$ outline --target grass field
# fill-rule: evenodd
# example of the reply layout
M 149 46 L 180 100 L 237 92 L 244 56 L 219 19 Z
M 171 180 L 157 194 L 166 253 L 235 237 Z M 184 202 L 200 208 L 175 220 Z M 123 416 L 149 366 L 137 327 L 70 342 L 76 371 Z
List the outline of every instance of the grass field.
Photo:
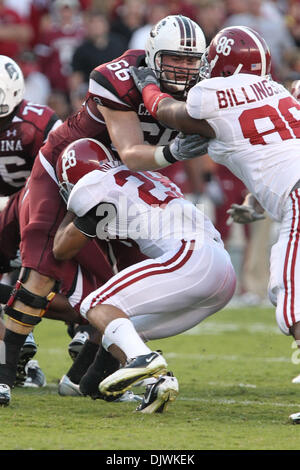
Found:
M 107 403 L 100 400 L 94 401 L 88 398 L 60 397 L 57 393 L 57 384 L 62 375 L 67 371 L 71 363 L 66 349 L 69 341 L 65 325 L 59 322 L 45 320 L 37 327 L 35 335 L 39 347 L 37 358 L 47 377 L 48 385 L 42 389 L 15 389 L 10 407 L 0 409 L 1 435 L 1 450 L 24 449 L 41 450 L 45 449 L 124 450 L 177 450 L 213 450 L 218 449 L 235 450 L 239 449 L 298 450 L 300 446 L 300 426 L 290 424 L 288 417 L 291 413 L 300 411 L 300 385 L 293 385 L 290 380 L 300 372 L 300 366 L 292 363 L 292 354 L 296 352 L 292 347 L 292 339 L 281 334 L 277 328 L 272 308 L 225 309 L 189 332 L 173 338 L 152 342 L 151 347 L 162 349 L 170 368 L 178 378 L 180 385 L 180 393 L 176 402 L 170 406 L 166 414 L 143 415 L 134 412 L 135 404 Z

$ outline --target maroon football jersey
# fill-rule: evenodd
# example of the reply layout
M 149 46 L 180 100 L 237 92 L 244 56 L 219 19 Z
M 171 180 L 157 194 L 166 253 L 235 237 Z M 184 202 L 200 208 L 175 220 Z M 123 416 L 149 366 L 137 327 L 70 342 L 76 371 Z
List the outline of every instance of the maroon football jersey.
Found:
M 50 135 L 46 144 L 41 150 L 44 157 L 55 167 L 57 158 L 62 150 L 70 143 L 78 139 L 87 137 L 96 139 L 100 141 L 114 152 L 103 116 L 97 108 L 97 104 L 114 109 L 125 111 L 135 111 L 139 118 L 144 135 L 144 141 L 152 145 L 165 145 L 173 139 L 178 132 L 166 128 L 152 117 L 145 107 L 141 95 L 137 89 L 129 72 L 129 65 L 139 66 L 144 64 L 145 54 L 143 50 L 128 50 L 120 57 L 112 61 L 97 67 L 91 72 L 89 90 L 86 100 L 81 110 L 66 120 L 55 132 Z
M 34 161 L 39 149 L 45 141 L 49 133 L 60 121 L 56 114 L 49 107 L 32 103 L 26 100 L 22 100 L 11 122 L 2 129 L 0 127 L 0 195 L 5 196 L 10 195 L 18 191 L 24 184 L 31 171 Z
M 166 145 L 174 138 L 177 132 L 164 126 L 152 117 L 145 107 L 140 93 L 136 87 L 129 71 L 129 66 L 134 66 L 138 67 L 145 64 L 145 52 L 142 50 L 128 50 L 120 57 L 108 63 L 99 66 L 91 72 L 90 77 L 88 100 L 86 105 L 92 114 L 99 120 L 103 120 L 101 114 L 97 109 L 97 103 L 112 109 L 127 111 L 135 111 L 139 118 L 144 135 L 144 141 L 152 145 Z

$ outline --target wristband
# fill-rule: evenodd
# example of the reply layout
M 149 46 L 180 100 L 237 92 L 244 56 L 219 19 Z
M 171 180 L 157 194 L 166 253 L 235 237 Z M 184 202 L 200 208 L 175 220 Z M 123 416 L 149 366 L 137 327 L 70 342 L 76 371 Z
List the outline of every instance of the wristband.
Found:
M 143 89 L 142 94 L 143 100 L 146 107 L 150 114 L 156 119 L 157 119 L 156 112 L 157 114 L 157 109 L 160 102 L 162 100 L 166 98 L 172 98 L 172 96 L 166 93 L 162 93 L 157 85 L 153 84 L 149 84 Z
M 159 168 L 163 168 L 169 165 L 178 161 L 172 154 L 170 150 L 168 145 L 164 146 L 161 146 L 157 147 L 154 153 L 154 158 Z
M 156 163 L 158 166 L 158 168 L 163 168 L 171 164 L 167 161 L 164 155 L 164 146 L 160 146 L 155 148 L 154 157 Z

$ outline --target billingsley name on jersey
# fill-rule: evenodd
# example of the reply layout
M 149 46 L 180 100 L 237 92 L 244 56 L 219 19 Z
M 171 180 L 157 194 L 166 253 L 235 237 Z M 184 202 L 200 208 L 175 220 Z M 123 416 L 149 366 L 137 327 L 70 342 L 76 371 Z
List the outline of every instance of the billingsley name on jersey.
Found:
M 284 92 L 284 87 L 268 79 L 264 79 L 259 82 L 237 88 L 236 89 L 230 88 L 222 90 L 217 90 L 216 93 L 218 101 L 219 109 L 225 109 L 223 108 L 238 106 L 255 102 L 263 100 L 265 98 Z

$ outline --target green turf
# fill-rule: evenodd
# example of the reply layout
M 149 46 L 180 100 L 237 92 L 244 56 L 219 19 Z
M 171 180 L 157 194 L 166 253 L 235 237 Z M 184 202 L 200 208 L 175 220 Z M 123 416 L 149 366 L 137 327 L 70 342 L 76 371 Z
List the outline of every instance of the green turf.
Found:
M 35 337 L 39 345 L 37 357 L 47 377 L 48 386 L 42 389 L 15 389 L 10 407 L 0 409 L 1 449 L 73 449 L 140 450 L 239 449 L 300 449 L 300 426 L 291 425 L 288 418 L 291 413 L 300 411 L 300 385 L 293 385 L 290 380 L 300 372 L 300 366 L 292 363 L 292 354 L 296 351 L 292 347 L 292 339 L 281 334 L 277 328 L 273 309 L 226 309 L 207 320 L 187 334 L 150 343 L 152 348 L 162 349 L 170 368 L 178 378 L 180 385 L 180 393 L 176 402 L 170 406 L 166 414 L 143 415 L 134 412 L 135 404 L 107 403 L 99 400 L 93 401 L 88 398 L 59 397 L 57 393 L 57 383 L 72 363 L 67 353 L 68 338 L 65 325 L 59 322 L 44 320 L 36 329 Z

